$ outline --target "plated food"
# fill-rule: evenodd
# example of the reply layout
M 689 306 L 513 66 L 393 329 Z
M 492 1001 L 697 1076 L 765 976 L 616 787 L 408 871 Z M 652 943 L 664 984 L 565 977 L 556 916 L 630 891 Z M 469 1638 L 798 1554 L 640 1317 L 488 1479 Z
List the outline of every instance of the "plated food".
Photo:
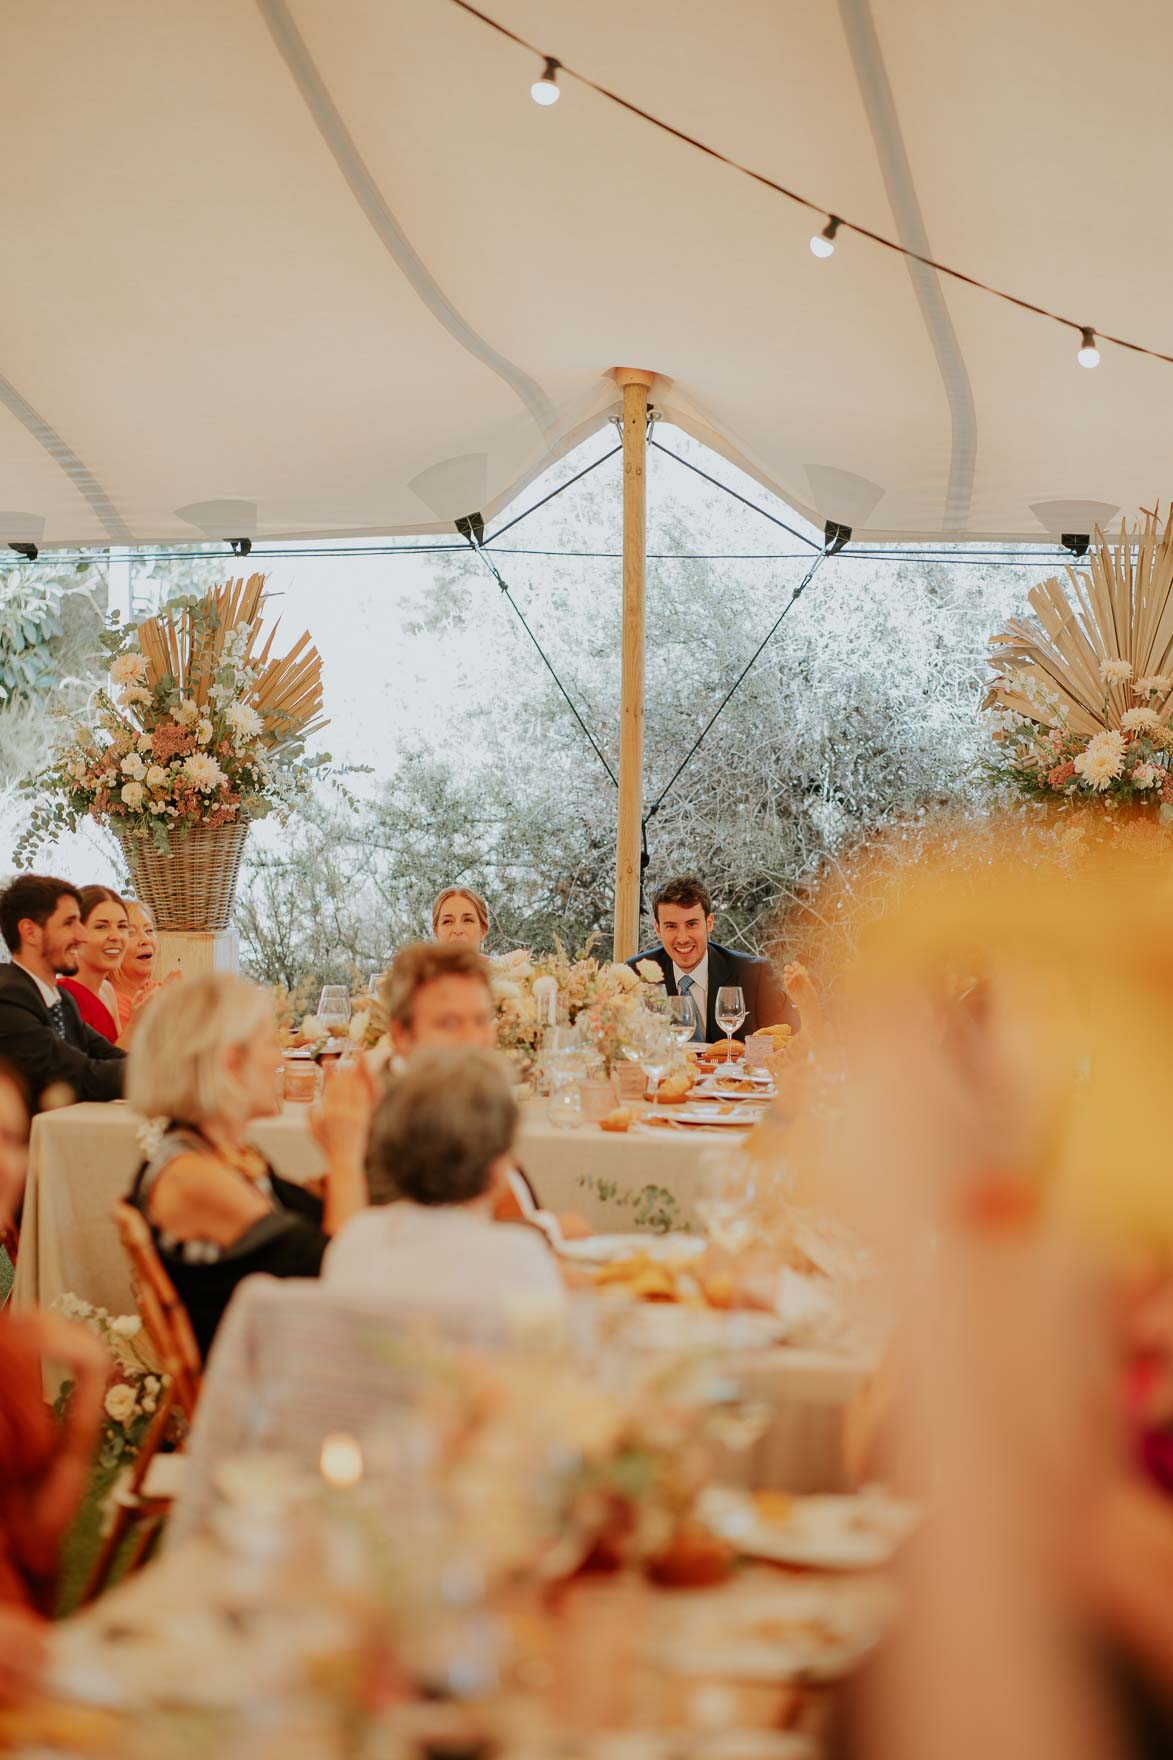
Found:
M 915 1506 L 872 1490 L 853 1495 L 795 1497 L 777 1505 L 769 1501 L 770 1494 L 753 1494 L 712 1486 L 702 1495 L 700 1512 L 708 1525 L 744 1555 L 783 1564 L 833 1571 L 869 1571 L 887 1565 L 918 1523 L 920 1513 Z

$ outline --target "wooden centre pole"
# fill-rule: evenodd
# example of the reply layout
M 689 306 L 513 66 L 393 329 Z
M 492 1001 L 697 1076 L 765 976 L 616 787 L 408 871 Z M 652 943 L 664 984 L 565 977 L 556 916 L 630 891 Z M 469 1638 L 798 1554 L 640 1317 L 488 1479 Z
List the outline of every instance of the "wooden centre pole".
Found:
M 649 371 L 616 367 L 612 375 L 623 391 L 623 524 L 621 690 L 614 942 L 614 960 L 626 960 L 638 951 L 642 832 L 645 665 L 646 485 L 646 442 L 648 395 L 657 375 Z

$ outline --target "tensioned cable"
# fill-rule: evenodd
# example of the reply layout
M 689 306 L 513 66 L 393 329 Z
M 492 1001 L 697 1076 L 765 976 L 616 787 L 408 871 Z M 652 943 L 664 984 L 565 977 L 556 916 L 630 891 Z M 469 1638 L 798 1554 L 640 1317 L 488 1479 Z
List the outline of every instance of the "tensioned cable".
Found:
M 646 855 L 646 825 L 659 810 L 664 800 L 700 747 L 706 737 L 761 655 L 796 602 L 810 584 L 828 552 L 820 551 L 773 624 L 722 700 L 665 786 L 644 815 L 644 854 Z
M 601 465 L 623 451 L 621 442 L 591 463 L 566 482 L 558 486 L 540 500 L 517 515 L 498 531 L 485 538 L 484 542 L 486 546 L 493 544 L 506 532 L 578 482 Z
M 534 44 L 467 0 L 450 0 L 457 7 L 577 83 L 675 139 L 810 212 L 826 218 L 836 229 L 851 232 L 908 260 L 915 261 L 951 279 L 999 299 L 1019 309 L 1047 319 L 1087 337 L 1087 333 L 1125 349 L 1173 365 L 1173 355 L 1109 333 L 1067 317 L 914 250 L 858 222 L 851 221 L 824 205 L 727 155 L 538 48 Z
M 612 768 L 541 645 L 520 607 L 514 599 L 508 585 L 485 548 L 476 538 L 472 531 L 468 530 L 463 534 L 467 543 L 495 580 L 533 644 L 564 700 L 614 786 L 618 789 L 618 780 Z
M 821 551 L 820 545 L 779 518 L 711 475 L 700 467 L 663 445 L 652 437 L 648 441 L 649 447 L 654 448 L 760 515 L 815 551 Z
M 1069 552 L 1044 550 L 998 555 L 979 550 L 934 553 L 890 548 L 879 549 L 853 545 L 839 553 L 841 559 L 850 562 L 865 560 L 892 563 L 925 563 L 938 565 L 1030 568 L 1061 565 L 1077 560 Z M 465 555 L 465 544 L 389 545 L 310 548 L 252 549 L 248 562 L 294 559 L 336 559 L 455 554 Z M 646 552 L 649 562 L 782 562 L 808 559 L 810 552 Z M 622 550 L 589 550 L 499 546 L 496 555 L 613 561 L 622 559 Z M 242 560 L 204 551 L 133 552 L 126 560 L 136 567 L 139 563 L 178 561 L 234 562 Z M 89 552 L 42 550 L 35 566 L 84 562 L 97 566 L 112 559 L 106 549 Z M 0 556 L 0 570 L 30 566 L 23 558 Z

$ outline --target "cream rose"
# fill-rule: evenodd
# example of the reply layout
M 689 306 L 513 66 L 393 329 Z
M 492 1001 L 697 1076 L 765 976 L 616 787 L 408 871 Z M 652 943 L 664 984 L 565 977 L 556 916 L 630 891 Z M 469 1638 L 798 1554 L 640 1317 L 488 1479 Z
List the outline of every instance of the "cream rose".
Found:
M 128 1385 L 120 1383 L 109 1389 L 104 1399 L 104 1409 L 112 1421 L 124 1425 L 128 1423 L 136 1412 L 138 1403 L 134 1389 Z

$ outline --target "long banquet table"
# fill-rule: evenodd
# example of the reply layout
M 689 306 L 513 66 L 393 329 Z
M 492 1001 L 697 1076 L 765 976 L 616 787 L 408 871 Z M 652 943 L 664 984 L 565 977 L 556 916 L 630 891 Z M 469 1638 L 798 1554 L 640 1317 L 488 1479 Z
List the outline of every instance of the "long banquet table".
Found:
M 48 1305 L 69 1292 L 115 1313 L 134 1310 L 128 1274 L 112 1218 L 113 1205 L 126 1194 L 141 1155 L 138 1117 L 122 1102 L 79 1104 L 41 1115 L 34 1121 L 20 1249 L 13 1292 L 15 1305 Z M 550 1125 L 542 1101 L 523 1105 L 517 1155 L 547 1209 L 578 1212 L 597 1234 L 688 1227 L 695 1221 L 695 1202 L 706 1156 L 723 1147 L 718 1133 L 680 1131 L 604 1133 L 595 1124 L 568 1131 Z M 323 1172 L 323 1157 L 308 1128 L 305 1106 L 287 1104 L 281 1116 L 257 1122 L 252 1136 L 280 1175 L 301 1184 Z

